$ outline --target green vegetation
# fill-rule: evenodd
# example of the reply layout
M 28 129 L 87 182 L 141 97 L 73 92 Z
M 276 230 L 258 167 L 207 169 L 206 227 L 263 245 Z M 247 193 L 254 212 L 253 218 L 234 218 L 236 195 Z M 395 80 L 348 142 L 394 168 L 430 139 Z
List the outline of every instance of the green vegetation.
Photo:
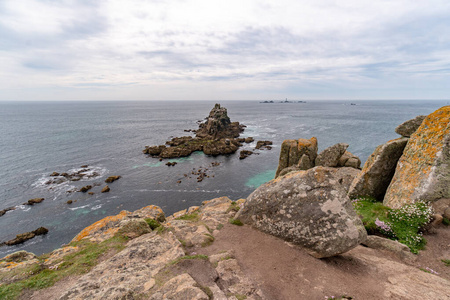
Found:
M 195 212 L 194 212 L 190 214 L 186 214 L 175 219 L 178 220 L 184 220 L 196 222 L 197 221 L 200 219 L 200 216 L 196 210 Z
M 449 219 L 444 217 L 442 223 L 447 226 L 449 226 L 450 224 L 450 220 Z
M 111 249 L 118 252 L 124 249 L 128 239 L 120 234 L 100 243 L 95 243 L 85 240 L 70 243 L 69 246 L 78 246 L 80 250 L 74 253 L 64 256 L 56 267 L 52 269 L 48 269 L 38 265 L 16 271 L 30 276 L 24 279 L 8 284 L 0 286 L 0 299 L 17 299 L 24 289 L 32 289 L 36 290 L 46 288 L 52 286 L 58 281 L 70 275 L 78 275 L 86 273 L 92 269 L 98 262 L 100 256 Z M 44 260 L 49 255 L 38 257 L 41 264 Z
M 232 201 L 229 208 L 228 208 L 226 212 L 227 212 L 227 213 L 231 211 L 238 212 L 240 209 L 239 205 L 234 201 Z
M 449 265 L 450 267 L 450 259 L 442 259 L 441 261 L 448 267 Z
M 238 219 L 231 218 L 229 221 L 229 223 L 235 225 L 239 226 L 243 226 L 244 224 Z
M 214 242 L 215 238 L 210 234 L 204 234 L 206 237 L 205 241 L 200 245 L 203 247 L 205 247 L 210 245 Z
M 423 237 L 421 231 L 430 221 L 432 213 L 432 209 L 425 203 L 421 202 L 417 202 L 413 204 L 406 205 L 399 209 L 392 209 L 382 205 L 382 203 L 378 202 L 373 198 L 367 197 L 361 197 L 352 201 L 354 207 L 356 211 L 362 218 L 363 223 L 369 234 L 378 234 L 398 241 L 408 246 L 412 252 L 417 254 L 419 250 L 423 249 L 427 242 Z
M 154 230 L 162 225 L 157 221 L 153 219 L 149 218 L 145 218 L 147 219 L 144 219 L 152 230 Z
M 218 224 L 220 225 L 217 225 L 216 229 L 219 230 L 220 230 L 225 226 L 222 224 Z

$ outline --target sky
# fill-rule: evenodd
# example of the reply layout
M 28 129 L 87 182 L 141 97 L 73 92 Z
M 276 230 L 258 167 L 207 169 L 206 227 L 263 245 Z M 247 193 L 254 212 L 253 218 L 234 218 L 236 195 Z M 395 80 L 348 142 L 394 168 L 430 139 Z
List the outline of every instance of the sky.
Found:
M 450 0 L 370 0 L 313 1 L 299 0 L 225 0 L 118 1 L 88 0 L 0 0 L 0 100 L 275 100 L 288 98 L 294 100 L 373 99 L 450 99 Z

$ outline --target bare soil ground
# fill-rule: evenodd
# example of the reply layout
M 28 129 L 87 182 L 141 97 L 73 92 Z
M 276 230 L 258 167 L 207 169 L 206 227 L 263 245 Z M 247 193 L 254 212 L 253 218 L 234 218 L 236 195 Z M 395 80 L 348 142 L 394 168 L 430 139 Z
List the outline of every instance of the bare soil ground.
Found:
M 386 258 L 394 261 L 401 262 L 399 258 L 387 251 L 375 250 L 360 246 L 344 254 L 332 258 L 318 259 L 312 257 L 299 247 L 286 242 L 278 238 L 260 232 L 248 226 L 236 226 L 227 224 L 220 232 L 211 246 L 198 250 L 197 253 L 210 255 L 225 250 L 232 249 L 242 268 L 249 278 L 253 278 L 269 299 L 279 300 L 296 299 L 325 299 L 325 296 L 332 297 L 350 296 L 354 299 L 383 299 L 384 285 L 388 279 L 380 276 L 376 266 L 367 263 L 363 260 L 358 258 L 359 255 L 369 255 Z M 428 267 L 438 272 L 441 277 L 450 279 L 449 268 L 440 259 L 450 259 L 450 228 L 441 226 L 435 234 L 427 236 L 428 244 L 427 249 L 421 252 L 413 266 L 424 268 Z

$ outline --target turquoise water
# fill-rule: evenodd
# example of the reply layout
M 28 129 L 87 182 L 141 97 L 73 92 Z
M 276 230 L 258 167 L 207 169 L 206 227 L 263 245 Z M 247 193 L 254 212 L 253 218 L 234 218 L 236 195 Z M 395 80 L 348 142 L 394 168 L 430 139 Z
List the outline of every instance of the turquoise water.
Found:
M 269 170 L 259 173 L 254 176 L 250 177 L 245 184 L 248 187 L 252 188 L 256 188 L 265 183 L 275 178 L 276 169 L 272 169 L 274 170 Z

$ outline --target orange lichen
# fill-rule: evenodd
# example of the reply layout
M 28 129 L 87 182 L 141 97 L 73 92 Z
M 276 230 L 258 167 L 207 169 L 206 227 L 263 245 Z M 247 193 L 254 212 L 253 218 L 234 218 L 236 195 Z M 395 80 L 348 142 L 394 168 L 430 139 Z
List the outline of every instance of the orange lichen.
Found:
M 445 106 L 431 114 L 425 119 L 415 133 L 411 137 L 397 166 L 396 171 L 385 197 L 384 203 L 391 207 L 396 208 L 404 204 L 414 202 L 418 196 L 415 193 L 417 188 L 421 187 L 432 171 L 433 166 L 435 165 L 438 153 L 444 148 L 444 138 L 450 134 L 450 106 Z
M 116 222 L 121 220 L 129 214 L 131 214 L 127 211 L 121 211 L 118 215 L 106 217 L 83 229 L 72 241 L 79 241 L 91 235 L 96 232 L 100 231 L 110 223 L 112 222 Z M 116 232 L 119 228 L 110 228 L 105 231 L 105 233 L 110 233 L 115 230 Z

